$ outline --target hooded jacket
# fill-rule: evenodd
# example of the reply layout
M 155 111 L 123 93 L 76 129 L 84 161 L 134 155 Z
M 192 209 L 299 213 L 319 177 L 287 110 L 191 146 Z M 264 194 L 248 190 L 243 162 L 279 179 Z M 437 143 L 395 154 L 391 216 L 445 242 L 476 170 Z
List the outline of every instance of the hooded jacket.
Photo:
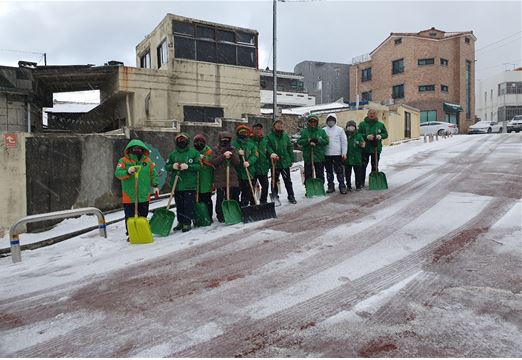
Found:
M 325 155 L 330 156 L 338 156 L 346 154 L 347 148 L 347 138 L 345 133 L 343 129 L 335 124 L 333 127 L 325 126 L 324 129 L 328 136 L 329 140 L 328 146 L 327 146 L 325 151 Z M 336 114 L 332 113 L 327 116 L 327 120 L 333 118 L 337 122 Z
M 175 191 L 181 191 L 196 190 L 197 180 L 197 174 L 201 167 L 200 156 L 199 152 L 190 146 L 190 139 L 187 134 L 183 133 L 179 135 L 183 135 L 186 136 L 188 140 L 188 145 L 184 148 L 177 148 L 169 154 L 169 156 L 164 168 L 169 173 L 170 177 L 169 186 L 172 187 L 176 175 L 179 176 Z M 188 165 L 188 169 L 184 170 L 174 170 L 172 165 L 176 163 L 185 163 Z
M 327 135 L 324 129 L 317 127 L 310 127 L 310 120 L 314 118 L 316 119 L 318 118 L 314 115 L 308 117 L 307 127 L 301 131 L 298 143 L 301 147 L 303 152 L 303 159 L 305 163 L 311 163 L 312 161 L 311 155 L 312 147 L 308 140 L 310 139 L 314 139 L 318 140 L 318 144 L 313 147 L 313 151 L 314 157 L 313 162 L 320 162 L 324 161 L 325 155 L 325 149 L 328 144 L 329 140 Z
M 128 143 L 124 150 L 124 157 L 119 159 L 115 170 L 115 177 L 121 181 L 122 187 L 122 200 L 123 204 L 131 204 L 135 202 L 135 176 L 138 176 L 138 202 L 148 202 L 150 199 L 151 187 L 158 187 L 158 180 L 154 161 L 153 163 L 149 157 L 150 149 L 140 140 L 134 139 Z M 144 149 L 141 159 L 138 159 L 136 155 L 130 153 L 130 148 L 135 146 L 138 146 Z M 136 171 L 136 175 L 128 175 L 128 169 L 133 166 L 140 166 L 139 175 Z
M 278 155 L 280 159 L 275 164 L 276 168 L 281 169 L 285 169 L 291 167 L 295 159 L 294 157 L 293 146 L 289 137 L 286 132 L 279 134 L 273 129 L 272 132 L 267 136 L 268 142 L 268 150 L 269 154 L 274 153 Z
M 244 157 L 245 161 L 249 161 L 249 172 L 251 177 L 254 176 L 253 172 L 255 168 L 255 164 L 258 158 L 258 153 L 256 145 L 252 139 L 248 137 L 244 138 L 237 136 L 232 142 L 232 146 L 238 150 L 242 149 L 245 152 Z M 236 168 L 237 173 L 240 180 L 247 180 L 248 178 L 244 167 L 242 161 Z
M 366 142 L 366 146 L 364 152 L 368 153 L 373 154 L 374 152 L 375 145 L 377 145 L 377 150 L 380 154 L 382 150 L 382 141 L 384 139 L 388 138 L 388 134 L 385 125 L 381 122 L 376 119 L 372 120 L 366 117 L 359 125 L 358 131 L 363 137 Z M 381 135 L 382 140 L 375 140 L 371 141 L 367 139 L 367 135 Z
M 221 140 L 226 137 L 232 139 L 232 133 L 225 131 L 223 131 L 218 134 L 219 143 L 217 151 L 212 154 L 210 161 L 214 167 L 214 186 L 217 188 L 226 188 L 226 168 L 229 164 L 229 187 L 239 187 L 238 177 L 237 175 L 236 168 L 240 163 L 240 159 L 237 150 L 230 143 L 230 147 L 221 147 Z M 231 151 L 232 155 L 230 159 L 227 159 L 223 154 L 227 151 Z

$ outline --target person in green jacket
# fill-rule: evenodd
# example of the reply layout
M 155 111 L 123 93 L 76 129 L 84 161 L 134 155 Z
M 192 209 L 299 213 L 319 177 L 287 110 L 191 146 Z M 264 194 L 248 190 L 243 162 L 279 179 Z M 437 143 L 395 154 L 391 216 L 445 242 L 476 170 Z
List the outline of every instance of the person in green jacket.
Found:
M 362 185 L 364 186 L 366 171 L 371 156 L 371 171 L 376 171 L 376 163 L 378 164 L 380 158 L 380 154 L 382 150 L 382 140 L 388 138 L 388 134 L 385 125 L 377 119 L 377 112 L 370 108 L 364 120 L 360 123 L 358 132 L 362 135 L 366 143 L 363 153 L 363 167 L 364 175 Z M 377 156 L 375 159 L 375 149 L 377 146 Z
M 207 144 L 207 137 L 203 134 L 198 134 L 193 138 L 194 148 L 200 153 L 201 168 L 199 171 L 199 201 L 206 204 L 210 219 L 212 222 L 213 212 L 212 194 L 214 171 L 214 165 L 210 161 L 213 151 Z
M 275 179 L 275 187 L 272 187 L 271 191 L 274 196 L 278 196 L 278 183 L 280 174 L 281 174 L 286 188 L 288 201 L 292 204 L 296 204 L 295 194 L 294 193 L 291 178 L 290 168 L 295 160 L 292 143 L 288 135 L 284 130 L 284 125 L 282 120 L 276 120 L 272 126 L 272 131 L 267 138 L 267 146 L 271 161 L 275 161 L 275 174 L 272 172 L 272 178 Z
M 269 156 L 267 148 L 267 137 L 264 136 L 263 131 L 263 125 L 260 123 L 258 123 L 253 126 L 253 134 L 252 139 L 256 145 L 258 150 L 259 156 L 255 164 L 253 174 L 253 184 L 260 183 L 261 189 L 260 203 L 263 204 L 267 203 L 268 192 L 269 186 L 268 178 L 268 174 L 270 167 Z
M 127 219 L 134 216 L 135 206 L 135 173 L 138 172 L 138 216 L 143 217 L 147 217 L 149 208 L 150 196 L 150 189 L 153 188 L 153 192 L 157 198 L 159 194 L 157 173 L 155 169 L 155 164 L 149 157 L 150 149 L 140 140 L 134 139 L 129 142 L 125 148 L 123 157 L 118 160 L 115 172 L 115 177 L 121 181 L 122 187 L 122 200 L 125 216 L 125 225 L 127 229 Z M 128 229 L 126 233 L 128 236 Z
M 250 188 L 246 171 L 248 167 L 250 175 L 252 179 L 252 170 L 258 158 L 258 152 L 255 144 L 251 138 L 250 140 L 251 129 L 246 125 L 242 124 L 236 127 L 236 137 L 232 142 L 232 146 L 238 150 L 241 162 L 236 168 L 240 185 L 240 206 L 255 205 L 255 203 L 252 192 Z
M 351 179 L 352 167 L 355 175 L 355 181 L 356 191 L 361 191 L 364 183 L 364 174 L 362 166 L 362 153 L 365 146 L 365 141 L 361 134 L 357 133 L 357 126 L 355 121 L 351 120 L 347 123 L 345 131 L 348 143 L 348 147 L 345 162 L 344 160 L 345 175 L 348 192 L 352 190 Z
M 321 179 L 324 184 L 324 169 L 325 151 L 329 141 L 328 136 L 324 129 L 318 127 L 319 119 L 318 115 L 311 114 L 306 117 L 307 123 L 307 127 L 301 131 L 298 143 L 301 147 L 303 152 L 304 167 L 305 177 L 305 181 L 313 176 L 312 167 L 312 160 L 314 165 L 317 178 Z M 311 155 L 313 148 L 313 160 Z
M 172 187 L 174 182 L 175 176 L 179 176 L 174 195 L 176 207 L 178 223 L 173 230 L 181 230 L 185 232 L 189 231 L 194 217 L 195 195 L 197 180 L 197 174 L 201 167 L 200 159 L 200 155 L 196 149 L 189 147 L 190 139 L 186 133 L 180 133 L 175 138 L 175 150 L 171 152 L 165 165 L 165 170 L 170 174 L 170 187 Z

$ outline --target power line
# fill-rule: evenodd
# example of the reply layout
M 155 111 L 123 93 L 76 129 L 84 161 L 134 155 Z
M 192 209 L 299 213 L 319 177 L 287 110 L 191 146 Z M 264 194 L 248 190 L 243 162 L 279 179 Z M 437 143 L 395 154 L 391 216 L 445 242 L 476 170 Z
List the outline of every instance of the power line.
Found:
M 501 42 L 515 35 L 522 33 L 522 31 L 518 31 L 518 32 L 512 34 L 504 38 L 494 42 L 486 45 L 478 49 L 476 49 L 476 52 L 478 52 L 490 46 Z
M 23 53 L 32 54 L 41 55 L 45 53 L 39 52 L 33 52 L 20 50 L 4 49 L 0 49 L 0 51 L 7 52 Z

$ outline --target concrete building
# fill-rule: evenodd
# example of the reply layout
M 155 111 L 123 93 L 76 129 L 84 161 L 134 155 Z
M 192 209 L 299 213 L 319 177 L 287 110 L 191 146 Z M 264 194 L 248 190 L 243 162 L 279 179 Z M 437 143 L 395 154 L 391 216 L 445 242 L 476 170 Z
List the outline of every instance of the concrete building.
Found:
M 489 78 L 478 81 L 478 89 L 476 95 L 477 115 L 481 120 L 499 122 L 511 120 L 516 115 L 522 115 L 522 67 L 509 71 L 504 71 Z
M 338 63 L 331 63 L 312 61 L 303 61 L 294 66 L 294 74 L 302 75 L 304 79 L 305 89 L 309 95 L 316 96 L 316 103 L 319 104 L 334 102 L 342 98 L 348 98 L 350 82 L 349 79 L 350 74 L 349 71 L 350 65 Z
M 350 71 L 350 100 L 359 99 L 376 101 L 385 104 L 407 104 L 419 109 L 421 122 L 430 121 L 447 121 L 458 125 L 460 132 L 467 132 L 467 127 L 475 122 L 475 37 L 472 31 L 462 32 L 447 32 L 433 28 L 415 33 L 392 33 L 376 48 L 369 54 L 353 59 Z
M 315 97 L 307 94 L 304 87 L 304 77 L 290 72 L 277 71 L 277 104 L 279 108 L 284 108 L 306 106 L 315 105 Z M 268 70 L 260 70 L 260 86 L 261 108 L 273 108 L 273 71 Z

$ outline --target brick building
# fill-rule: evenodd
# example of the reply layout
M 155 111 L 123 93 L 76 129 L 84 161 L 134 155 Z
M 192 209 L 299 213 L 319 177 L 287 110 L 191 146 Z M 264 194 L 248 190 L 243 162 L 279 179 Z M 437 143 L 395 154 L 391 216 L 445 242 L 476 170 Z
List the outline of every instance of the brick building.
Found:
M 467 132 L 467 128 L 475 122 L 475 38 L 472 31 L 464 32 L 447 32 L 432 28 L 415 33 L 392 33 L 374 50 L 367 56 L 354 59 L 350 68 L 350 100 L 354 102 L 359 94 L 359 100 L 369 100 L 381 102 L 385 104 L 406 104 L 421 110 L 421 122 L 434 121 L 445 121 L 458 124 L 460 132 Z

